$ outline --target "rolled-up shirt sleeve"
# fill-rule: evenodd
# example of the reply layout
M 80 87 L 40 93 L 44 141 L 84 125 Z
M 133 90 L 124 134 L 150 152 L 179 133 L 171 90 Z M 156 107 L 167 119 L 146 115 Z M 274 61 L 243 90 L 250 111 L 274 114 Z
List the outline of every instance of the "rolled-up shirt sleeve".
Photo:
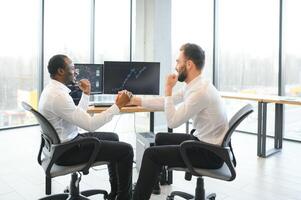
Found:
M 165 108 L 165 98 L 163 97 L 154 97 L 156 98 L 152 98 L 142 99 L 142 107 L 149 109 L 164 110 Z M 175 103 L 176 104 L 177 104 L 183 101 L 183 91 L 180 91 L 171 97 Z
M 54 102 L 53 100 L 53 111 L 61 118 L 67 121 L 72 124 L 76 125 L 81 128 L 91 132 L 94 131 L 99 128 L 112 119 L 114 115 L 118 114 L 120 110 L 116 104 L 113 105 L 105 111 L 101 113 L 93 115 L 94 116 L 89 115 L 86 111 L 86 106 L 88 106 L 89 105 L 85 103 L 89 97 L 90 96 L 84 95 L 86 96 L 83 96 L 78 107 L 73 102 L 72 98 L 67 96 L 61 96 L 61 98 L 58 96 Z M 65 99 L 66 100 L 62 100 L 60 99 Z
M 142 99 L 141 102 L 141 106 L 148 109 L 155 109 L 160 110 L 164 109 L 164 97 L 154 97 L 156 98 L 152 98 Z
M 88 110 L 89 104 L 89 98 L 90 96 L 83 93 L 82 94 L 82 95 L 78 105 L 78 107 L 82 108 L 84 110 Z

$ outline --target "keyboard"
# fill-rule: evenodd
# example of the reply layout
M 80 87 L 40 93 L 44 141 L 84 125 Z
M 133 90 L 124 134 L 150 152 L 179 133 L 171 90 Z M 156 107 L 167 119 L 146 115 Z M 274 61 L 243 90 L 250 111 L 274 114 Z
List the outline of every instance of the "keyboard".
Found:
M 94 102 L 90 103 L 91 106 L 98 107 L 109 107 L 113 105 L 115 103 L 113 102 Z M 136 105 L 126 105 L 128 106 L 124 106 L 127 107 L 136 107 Z
M 154 133 L 150 132 L 143 132 L 139 133 L 141 135 L 145 138 L 154 138 L 155 137 Z
M 95 102 L 91 104 L 95 107 L 109 107 L 113 105 L 115 103 L 113 102 Z

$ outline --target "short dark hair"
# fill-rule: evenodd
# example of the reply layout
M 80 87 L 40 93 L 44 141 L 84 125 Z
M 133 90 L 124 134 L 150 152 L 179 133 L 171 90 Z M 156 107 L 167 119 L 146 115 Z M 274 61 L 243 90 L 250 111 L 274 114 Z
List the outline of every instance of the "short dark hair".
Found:
M 182 52 L 183 50 L 184 55 L 187 59 L 192 60 L 192 62 L 196 65 L 199 70 L 203 69 L 205 62 L 205 53 L 203 49 L 199 46 L 195 44 L 189 43 L 185 43 L 187 44 L 182 45 L 180 49 Z
M 49 60 L 47 68 L 51 78 L 52 78 L 56 75 L 59 68 L 60 68 L 64 69 L 66 64 L 65 59 L 68 58 L 66 55 L 58 54 L 59 55 L 55 55 Z

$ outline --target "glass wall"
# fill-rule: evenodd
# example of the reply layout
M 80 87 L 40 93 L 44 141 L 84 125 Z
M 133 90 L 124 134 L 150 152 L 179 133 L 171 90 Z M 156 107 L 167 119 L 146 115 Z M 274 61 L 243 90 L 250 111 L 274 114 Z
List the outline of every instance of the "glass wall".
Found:
M 103 63 L 103 61 L 126 61 L 130 60 L 130 0 L 118 0 L 102 1 L 96 0 L 95 5 L 95 63 Z
M 279 18 L 279 5 L 273 0 L 267 0 L 263 1 L 259 0 L 229 0 L 220 2 L 218 9 L 218 58 L 219 80 L 219 86 L 222 91 L 231 91 L 252 93 L 273 94 L 277 94 L 278 88 L 278 58 Z
M 1 28 L 0 39 L 0 64 L 2 72 L 0 76 L 1 85 L 0 92 L 2 99 L 0 103 L 0 129 L 8 127 L 35 123 L 33 117 L 28 113 L 24 112 L 20 105 L 20 101 L 26 101 L 37 108 L 39 77 L 38 71 L 43 67 L 44 73 L 44 85 L 48 83 L 49 79 L 49 75 L 47 69 L 47 64 L 50 58 L 56 54 L 65 54 L 71 58 L 75 63 L 93 63 L 91 50 L 95 45 L 95 62 L 101 63 L 105 60 L 130 60 L 130 5 L 131 1 L 117 0 L 108 1 L 104 0 L 95 0 L 95 16 L 92 11 L 92 0 L 44 0 L 44 49 L 43 53 L 44 63 L 41 67 L 38 63 L 41 59 L 41 45 L 39 41 L 41 37 L 42 24 L 42 20 L 41 16 L 42 8 L 40 0 L 30 0 L 26 1 L 18 0 L 0 1 L 0 24 Z M 92 32 L 93 18 L 95 17 L 95 41 L 93 41 Z
M 91 17 L 91 1 L 83 0 L 45 0 L 45 20 L 44 27 L 45 25 L 44 35 L 45 69 L 44 67 L 45 81 L 46 85 L 49 79 L 49 75 L 47 69 L 47 64 L 49 60 L 53 55 L 58 54 L 64 54 L 71 58 L 73 62 L 88 63 L 90 62 L 90 51 Z
M 301 16 L 300 10 L 301 8 L 301 1 L 297 0 L 284 0 L 283 23 L 283 62 L 285 89 L 285 95 L 292 98 L 301 96 L 301 39 L 300 37 L 301 33 L 301 29 L 299 25 L 299 20 Z M 300 120 L 301 110 L 301 106 L 285 106 L 285 128 L 284 133 L 286 138 L 295 139 L 301 140 L 301 125 Z
M 0 65 L 2 72 L 0 76 L 0 94 L 2 98 L 0 102 L 0 129 L 13 126 L 31 124 L 35 122 L 30 114 L 25 113 L 20 106 L 20 101 L 27 101 L 35 107 L 37 106 L 39 78 L 38 72 L 40 68 L 44 67 L 44 84 L 48 83 L 49 77 L 46 66 L 50 57 L 56 54 L 67 54 L 74 62 L 85 63 L 102 63 L 106 60 L 130 60 L 130 11 L 131 0 L 95 0 L 95 15 L 93 15 L 93 0 L 44 0 L 44 65 L 40 66 L 39 62 L 41 55 L 39 41 L 41 37 L 41 0 L 11 0 L 0 2 L 0 24 L 1 28 L 0 39 Z M 206 53 L 206 59 L 205 76 L 212 81 L 213 67 L 216 71 L 218 76 L 217 82 L 218 90 L 257 94 L 270 94 L 277 95 L 278 87 L 279 21 L 280 0 L 238 0 L 216 1 L 216 25 L 217 37 L 213 38 L 214 14 L 214 0 L 173 0 L 171 21 L 172 31 L 172 66 L 174 70 L 176 57 L 180 47 L 183 43 L 190 42 L 196 43 L 203 47 Z M 300 15 L 301 4 L 299 0 L 284 0 L 283 5 L 283 26 L 282 49 L 283 85 L 285 95 L 293 98 L 301 95 L 301 28 L 297 25 Z M 301 110 L 300 106 L 285 106 L 285 137 L 301 140 L 301 126 L 298 120 Z M 256 132 L 257 115 L 255 112 L 240 129 L 252 132 Z M 244 104 L 249 102 L 242 101 L 226 100 L 229 117 Z M 268 130 L 273 132 L 274 107 L 269 105 Z M 216 42 L 216 66 L 213 66 L 213 39 Z
M 204 74 L 208 79 L 212 80 L 212 73 L 213 69 L 212 64 L 213 40 L 213 0 L 205 0 L 201 1 L 197 0 L 172 0 L 172 35 L 171 33 L 172 40 L 172 68 L 175 69 L 176 61 L 181 45 L 188 42 L 191 43 L 195 43 L 199 45 L 204 49 L 206 57 L 206 62 L 204 70 Z
M 38 69 L 38 35 L 40 26 L 39 22 L 40 2 L 39 0 L 29 0 L 25 1 L 21 0 L 11 0 L 9 1 L 0 1 L 0 25 L 1 29 L 0 36 L 0 67 L 1 71 L 0 76 L 0 94 L 1 98 L 0 105 L 0 128 L 5 128 L 9 127 L 29 124 L 33 123 L 33 119 L 32 115 L 26 113 L 21 107 L 20 102 L 25 101 L 37 108 Z
M 227 1 L 219 1 L 217 15 L 218 31 L 217 42 L 218 40 L 217 53 L 218 84 L 220 91 L 231 91 L 243 93 L 262 94 L 272 94 L 277 95 L 278 89 L 278 72 L 279 32 L 279 5 L 278 1 L 272 0 L 267 0 L 263 1 L 259 0 L 229 0 Z M 252 132 L 256 132 L 257 128 L 256 123 L 257 119 L 257 115 L 253 115 L 241 126 L 241 129 Z M 227 107 L 229 111 L 237 111 L 245 102 L 227 101 Z M 268 131 L 273 131 L 273 125 L 272 121 L 274 116 L 273 109 L 269 108 L 268 117 L 269 121 L 268 126 Z M 252 102 L 256 108 L 256 102 Z M 230 112 L 229 117 L 233 114 Z

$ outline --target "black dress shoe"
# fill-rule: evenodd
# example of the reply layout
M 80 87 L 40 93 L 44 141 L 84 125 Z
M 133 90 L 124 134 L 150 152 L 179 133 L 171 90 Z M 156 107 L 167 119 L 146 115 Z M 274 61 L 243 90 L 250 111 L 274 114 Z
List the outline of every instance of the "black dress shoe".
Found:
M 152 189 L 152 194 L 154 194 L 159 195 L 161 193 L 160 184 L 159 186 L 159 182 L 158 180 L 154 186 L 153 191 Z
M 115 200 L 117 195 L 116 193 L 110 193 L 107 197 L 108 200 Z

